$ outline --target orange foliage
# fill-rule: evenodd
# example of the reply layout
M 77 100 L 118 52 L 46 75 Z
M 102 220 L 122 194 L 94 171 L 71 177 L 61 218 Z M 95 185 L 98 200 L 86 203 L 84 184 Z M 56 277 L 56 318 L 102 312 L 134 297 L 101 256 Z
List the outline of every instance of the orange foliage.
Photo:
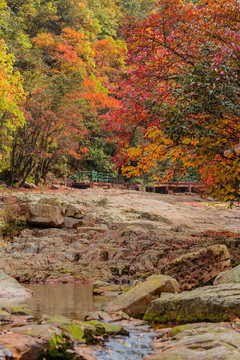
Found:
M 224 200 L 232 200 L 240 198 L 240 152 L 235 150 L 240 142 L 239 100 L 237 94 L 239 93 L 238 74 L 240 70 L 240 3 L 234 0 L 225 1 L 201 0 L 195 4 L 178 0 L 161 0 L 155 13 L 141 22 L 134 22 L 125 28 L 129 52 L 128 61 L 129 67 L 118 95 L 122 100 L 121 107 L 109 114 L 108 129 L 115 132 L 119 139 L 117 141 L 120 146 L 118 158 L 122 156 L 125 172 L 131 175 L 138 175 L 156 167 L 162 160 L 171 160 L 167 177 L 180 170 L 184 173 L 191 167 L 197 168 L 200 172 L 209 194 Z M 141 142 L 136 148 L 130 146 L 136 134 Z

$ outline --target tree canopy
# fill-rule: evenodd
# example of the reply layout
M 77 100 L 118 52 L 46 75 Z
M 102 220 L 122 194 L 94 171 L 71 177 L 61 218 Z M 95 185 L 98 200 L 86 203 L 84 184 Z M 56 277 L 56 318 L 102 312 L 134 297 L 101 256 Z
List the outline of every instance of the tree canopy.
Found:
M 133 21 L 126 29 L 125 35 L 128 47 L 128 65 L 126 77 L 121 86 L 121 107 L 110 113 L 109 126 L 119 138 L 119 152 L 116 159 L 124 168 L 125 173 L 129 175 L 139 175 L 159 166 L 164 161 L 168 161 L 169 165 L 165 175 L 170 178 L 177 173 L 185 174 L 191 169 L 197 169 L 208 193 L 223 200 L 239 199 L 239 145 L 240 141 L 239 132 L 239 29 L 239 3 L 235 1 L 199 1 L 195 4 L 176 0 L 162 1 L 158 3 L 158 11 L 143 21 Z M 135 146 L 133 139 L 137 132 L 142 134 L 141 142 Z M 156 177 L 160 176 L 156 170 Z
M 240 139 L 239 106 L 239 47 L 240 21 L 239 2 L 235 0 L 224 1 L 140 0 L 123 1 L 87 0 L 7 0 L 0 2 L 0 106 L 1 170 L 8 182 L 21 184 L 29 177 L 37 183 L 45 179 L 49 172 L 60 177 L 80 168 L 110 171 L 122 171 L 127 176 L 150 176 L 161 180 L 190 175 L 204 183 L 206 193 L 223 200 L 239 200 L 239 167 Z

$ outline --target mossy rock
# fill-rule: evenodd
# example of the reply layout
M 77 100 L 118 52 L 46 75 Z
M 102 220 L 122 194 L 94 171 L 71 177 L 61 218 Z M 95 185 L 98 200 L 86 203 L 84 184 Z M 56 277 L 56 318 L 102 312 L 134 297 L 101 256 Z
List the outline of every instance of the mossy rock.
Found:
M 83 323 L 79 322 L 68 322 L 70 323 L 65 323 L 59 324 L 59 326 L 64 332 L 68 334 L 76 341 L 80 343 L 89 343 L 93 342 L 94 338 L 92 333 L 85 332 L 85 330 L 83 326 Z
M 115 324 L 101 322 L 97 320 L 93 320 L 85 322 L 77 321 L 72 321 L 62 316 L 58 316 L 54 317 L 50 317 L 44 320 L 47 324 L 52 324 L 56 326 L 61 329 L 64 333 L 68 334 L 75 341 L 82 343 L 92 343 L 96 342 L 96 337 L 101 336 L 106 337 L 115 335 L 119 334 L 123 335 L 127 335 L 129 333 L 125 329 Z
M 57 327 L 53 325 L 47 324 L 42 325 L 30 324 L 32 325 L 28 325 L 16 328 L 14 329 L 16 330 L 27 335 L 32 336 L 30 337 L 46 338 L 50 341 L 54 338 L 58 339 L 59 344 L 60 343 L 62 342 L 63 334 L 62 330 Z
M 125 286 L 111 285 L 109 286 L 100 286 L 93 289 L 93 295 L 105 295 L 107 293 L 111 292 L 120 294 L 127 291 L 131 289 L 131 287 L 129 286 Z
M 73 344 L 69 337 L 67 336 L 63 333 L 59 334 L 53 333 L 51 339 L 49 343 L 49 347 L 45 349 L 44 353 L 39 355 L 38 360 L 54 360 L 58 359 L 71 360 L 82 360 L 82 358 L 78 356 L 75 355 L 73 351 L 68 352 L 73 349 Z
M 128 335 L 128 332 L 122 327 L 116 324 L 112 323 L 110 323 L 100 322 L 96 320 L 92 320 L 85 323 L 83 324 L 86 326 L 91 326 L 93 325 L 96 329 L 100 329 L 103 328 L 104 330 L 104 334 L 109 335 Z
M 31 315 L 31 310 L 29 306 L 25 304 L 21 305 L 21 304 L 19 305 L 10 305 L 4 306 L 3 305 L 2 310 L 6 311 L 11 314 L 14 315 Z
M 186 326 L 184 325 L 179 325 L 181 326 L 174 327 L 171 332 L 172 337 L 173 336 L 176 336 L 178 333 L 183 332 L 186 328 Z
M 223 284 L 216 286 L 208 286 L 189 291 L 183 292 L 179 294 L 162 294 L 161 297 L 151 302 L 148 307 L 143 319 L 152 322 L 164 323 L 171 322 L 179 324 L 184 323 L 191 323 L 203 321 L 218 322 L 225 321 L 229 321 L 234 317 L 240 317 L 240 284 Z
M 44 315 L 42 319 L 41 318 L 40 323 L 54 324 L 58 324 L 67 323 L 71 322 L 71 320 L 64 316 L 58 315 L 54 316 L 50 316 Z
M 11 315 L 9 314 L 10 313 L 2 310 L 0 312 L 0 325 L 13 323 L 13 319 Z
M 56 326 L 52 324 L 36 325 L 38 324 L 33 324 L 20 327 L 15 327 L 13 331 L 27 335 L 33 338 L 38 342 L 32 344 L 32 352 L 29 352 L 29 358 L 33 359 L 44 360 L 42 359 L 50 360 L 57 359 L 72 360 L 81 359 L 78 357 L 76 357 L 73 351 L 69 352 L 68 349 L 72 350 L 74 345 L 73 341 L 63 330 Z M 39 346 L 39 349 L 35 348 Z
M 84 340 L 83 322 L 77 321 L 72 321 L 66 317 L 62 316 L 52 316 L 50 317 L 44 317 L 41 321 L 42 323 L 51 324 L 56 326 L 71 336 L 74 340 L 82 343 L 86 343 L 85 338 Z
M 96 337 L 101 336 L 105 338 L 109 336 L 118 335 L 116 334 L 126 335 L 128 334 L 126 330 L 115 324 L 106 323 L 100 322 L 96 320 L 91 320 L 93 321 L 81 322 L 75 321 L 67 323 L 61 324 L 60 328 L 70 335 L 75 341 L 82 343 L 87 343 L 87 344 L 96 342 Z

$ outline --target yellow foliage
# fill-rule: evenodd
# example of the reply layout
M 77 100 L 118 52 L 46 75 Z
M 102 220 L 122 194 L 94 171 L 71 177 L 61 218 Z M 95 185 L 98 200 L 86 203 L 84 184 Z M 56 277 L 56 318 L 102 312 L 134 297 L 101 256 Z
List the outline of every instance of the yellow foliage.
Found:
M 7 54 L 7 48 L 4 41 L 0 41 L 0 169 L 3 169 L 6 165 L 9 155 L 11 144 L 12 136 L 17 127 L 24 125 L 24 117 L 19 107 L 25 98 L 25 94 L 22 86 L 20 73 L 14 72 L 13 67 L 13 60 L 14 60 L 12 55 Z

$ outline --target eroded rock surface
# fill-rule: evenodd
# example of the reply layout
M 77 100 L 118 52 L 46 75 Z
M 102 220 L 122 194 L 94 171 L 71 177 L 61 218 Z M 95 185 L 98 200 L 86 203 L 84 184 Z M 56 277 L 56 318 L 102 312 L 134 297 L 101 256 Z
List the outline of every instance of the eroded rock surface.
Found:
M 77 190 L 73 190 L 19 192 L 13 194 L 19 203 L 26 206 L 34 204 L 60 209 L 61 221 L 52 226 L 61 226 L 63 219 L 65 224 L 64 229 L 54 228 L 39 229 L 40 224 L 30 230 L 25 230 L 11 242 L 0 244 L 0 269 L 22 281 L 30 281 L 79 282 L 96 280 L 113 281 L 130 281 L 160 272 L 161 268 L 172 262 L 178 257 L 215 244 L 225 244 L 229 250 L 233 266 L 240 263 L 240 241 L 237 233 L 240 228 L 239 222 L 240 214 L 237 209 L 227 210 L 220 205 L 215 206 L 196 196 L 180 195 L 166 195 L 146 193 L 114 189 L 105 190 L 101 189 Z M 204 270 L 204 276 L 202 276 L 199 264 L 196 259 L 195 274 L 189 274 L 189 267 L 185 266 L 189 276 L 183 277 L 185 284 L 180 286 L 186 289 L 193 285 L 204 285 L 201 281 L 209 272 Z M 4 197 L 4 201 L 0 201 L 0 206 L 7 206 L 8 197 Z M 40 227 L 49 227 L 49 220 Z M 228 231 L 235 231 L 235 234 Z
M 187 290 L 207 284 L 211 281 L 221 272 L 231 268 L 230 255 L 226 246 L 224 245 L 215 245 L 200 250 L 195 252 L 183 255 L 170 263 L 164 266 L 161 270 L 162 273 L 176 278 L 179 283 L 182 290 Z
M 185 323 L 203 321 L 219 322 L 222 321 L 229 321 L 240 316 L 240 284 L 221 284 L 223 285 L 212 286 L 208 286 L 180 293 L 181 294 L 161 294 L 160 298 L 155 300 L 150 303 L 144 316 L 144 320 L 153 321 L 161 323 L 174 322 L 181 323 Z
M 123 311 L 130 316 L 137 317 L 142 316 L 145 312 L 150 302 L 158 297 L 162 292 L 169 293 L 174 293 L 179 290 L 179 286 L 176 280 L 168 276 L 160 275 L 153 275 L 145 281 L 138 284 L 133 288 L 125 293 L 121 294 L 104 308 L 105 311 L 112 313 L 122 310 Z
M 64 194 L 55 189 L 54 194 L 35 192 L 17 193 L 16 196 L 22 204 L 32 206 L 32 219 L 37 218 L 33 228 L 24 230 L 20 235 L 0 247 L 0 267 L 20 280 L 73 282 L 97 279 L 108 281 L 131 281 L 139 278 L 141 283 L 136 284 L 134 295 L 131 300 L 134 305 L 129 304 L 129 314 L 141 317 L 150 301 L 154 300 L 149 307 L 158 302 L 157 296 L 165 303 L 163 312 L 149 316 L 149 320 L 185 322 L 209 320 L 213 321 L 228 320 L 239 316 L 239 298 L 240 290 L 237 284 L 197 289 L 186 294 L 162 294 L 158 287 L 149 289 L 145 299 L 143 290 L 137 299 L 137 286 L 146 286 L 141 281 L 147 274 L 158 273 L 163 268 L 166 272 L 174 270 L 181 284 L 181 289 L 189 289 L 212 281 L 217 274 L 230 266 L 229 254 L 223 244 L 227 244 L 234 266 L 240 261 L 239 240 L 240 227 L 239 222 L 240 214 L 238 209 L 231 210 L 199 198 L 185 195 L 168 196 L 128 191 L 92 189 L 84 191 L 70 191 Z M 22 326 L 11 332 L 0 332 L 0 342 L 12 336 L 11 349 L 14 354 L 23 354 L 18 359 L 30 359 L 29 344 L 39 353 L 43 346 L 48 347 L 52 338 L 46 335 L 67 333 L 72 341 L 83 342 L 91 341 L 113 334 L 121 333 L 121 326 L 100 325 L 98 320 L 111 321 L 111 316 L 106 313 L 88 314 L 88 325 L 82 322 L 60 321 L 45 319 L 46 324 Z M 226 358 L 235 359 L 238 344 L 234 341 L 224 345 L 221 337 L 209 337 L 212 332 L 210 328 L 199 333 L 198 342 L 191 338 L 190 333 L 197 336 L 196 329 L 205 327 L 199 324 L 183 336 L 188 341 L 178 348 L 173 338 L 166 343 L 169 348 L 156 355 L 168 359 L 201 359 L 200 355 L 211 355 L 210 359 L 216 359 L 218 354 L 227 354 Z M 19 311 L 7 309 L 7 313 L 2 312 L 2 321 L 11 321 Z M 176 280 L 172 279 L 173 292 L 177 290 Z M 0 360 L 2 354 L 0 345 Z M 122 319 L 117 315 L 116 320 Z
M 160 340 L 154 344 L 156 351 L 154 355 L 146 357 L 142 360 L 236 360 L 240 359 L 240 341 L 239 328 L 235 330 L 228 325 L 220 324 L 199 323 L 197 324 L 188 324 L 174 328 L 169 334 L 169 339 Z

